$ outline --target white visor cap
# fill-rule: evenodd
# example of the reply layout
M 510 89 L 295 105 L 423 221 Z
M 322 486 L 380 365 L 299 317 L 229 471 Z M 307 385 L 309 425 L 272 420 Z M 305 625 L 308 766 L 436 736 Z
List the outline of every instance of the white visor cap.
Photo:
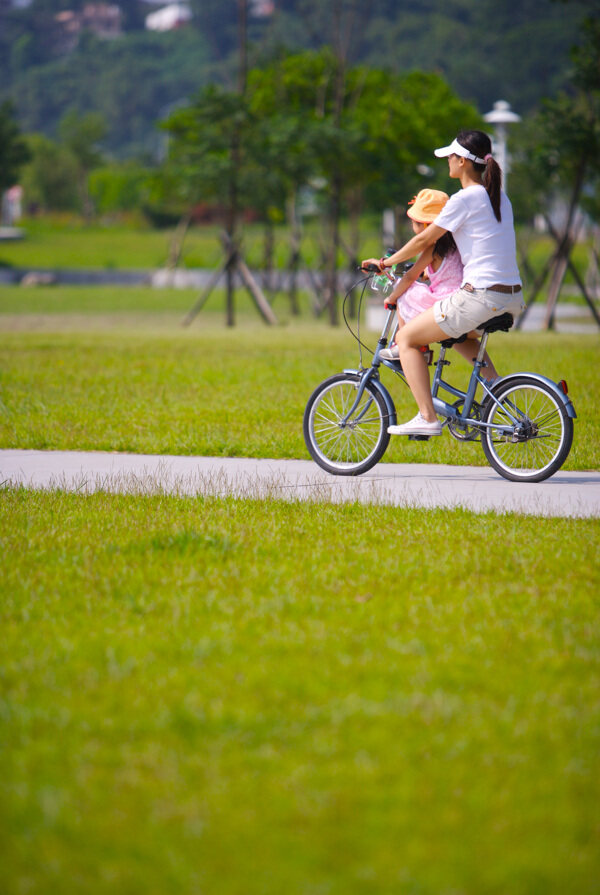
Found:
M 470 160 L 478 164 L 486 165 L 486 160 L 478 157 L 464 147 L 455 139 L 454 139 L 450 145 L 435 150 L 434 155 L 439 158 L 443 158 L 455 154 L 459 156 Z

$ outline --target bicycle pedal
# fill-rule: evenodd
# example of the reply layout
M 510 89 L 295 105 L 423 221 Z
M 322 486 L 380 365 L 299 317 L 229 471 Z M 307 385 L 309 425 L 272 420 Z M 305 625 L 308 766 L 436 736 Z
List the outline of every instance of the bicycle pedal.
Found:
M 429 440 L 431 436 L 427 435 L 418 434 L 408 435 L 408 440 L 415 441 L 427 441 Z

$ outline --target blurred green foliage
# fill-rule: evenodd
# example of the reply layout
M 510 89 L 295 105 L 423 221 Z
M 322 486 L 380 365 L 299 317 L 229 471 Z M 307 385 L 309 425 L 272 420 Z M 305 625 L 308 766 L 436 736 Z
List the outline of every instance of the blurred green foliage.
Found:
M 402 74 L 416 69 L 438 72 L 458 95 L 485 112 L 500 95 L 523 114 L 535 109 L 543 96 L 552 96 L 565 84 L 569 68 L 569 47 L 577 42 L 581 18 L 597 1 L 571 2 L 566 9 L 552 0 L 522 0 L 517 4 L 495 0 L 429 0 L 416 4 L 410 0 L 376 0 L 362 7 L 350 0 L 340 0 L 342 33 L 335 34 L 328 6 L 311 0 L 278 0 L 275 15 L 268 19 L 248 18 L 250 67 L 264 64 L 286 55 L 345 40 L 349 65 L 364 64 Z M 0 7 L 0 98 L 13 97 L 24 129 L 54 136 L 64 110 L 74 104 L 80 112 L 95 111 L 103 115 L 108 125 L 107 148 L 116 155 L 142 155 L 161 151 L 154 124 L 168 106 L 181 100 L 209 81 L 219 81 L 228 89 L 235 83 L 237 38 L 237 0 L 191 0 L 195 18 L 192 27 L 165 34 L 143 32 L 143 4 L 121 0 L 125 32 L 119 40 L 102 40 L 84 32 L 77 47 L 66 54 L 61 48 L 54 15 L 59 9 L 83 7 L 83 0 L 34 0 L 28 8 L 11 8 L 7 3 Z
M 16 120 L 15 109 L 10 101 L 5 101 L 0 106 L 0 197 L 4 190 L 14 185 L 22 167 L 29 158 L 29 151 L 26 143 L 21 134 Z

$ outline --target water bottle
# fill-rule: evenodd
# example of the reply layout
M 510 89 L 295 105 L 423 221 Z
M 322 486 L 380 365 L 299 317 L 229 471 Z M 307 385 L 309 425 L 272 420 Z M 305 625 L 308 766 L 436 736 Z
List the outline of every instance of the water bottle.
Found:
M 385 295 L 392 290 L 395 280 L 394 274 L 395 266 L 390 268 L 386 268 L 386 272 L 378 275 L 374 276 L 371 282 L 371 289 L 376 292 L 380 292 Z M 383 257 L 387 258 L 394 254 L 394 249 L 388 249 Z M 391 276 L 388 275 L 388 271 Z

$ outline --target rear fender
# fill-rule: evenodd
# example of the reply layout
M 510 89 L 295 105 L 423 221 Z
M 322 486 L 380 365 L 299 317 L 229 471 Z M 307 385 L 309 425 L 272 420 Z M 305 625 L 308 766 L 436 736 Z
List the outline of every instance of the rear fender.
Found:
M 573 419 L 578 417 L 569 396 L 565 394 L 557 383 L 550 379 L 539 374 L 526 372 L 515 374 L 511 374 L 497 379 L 492 386 L 494 392 L 499 385 L 509 384 L 518 379 L 524 377 L 528 377 L 541 383 L 550 388 L 558 399 L 562 402 L 569 417 Z

